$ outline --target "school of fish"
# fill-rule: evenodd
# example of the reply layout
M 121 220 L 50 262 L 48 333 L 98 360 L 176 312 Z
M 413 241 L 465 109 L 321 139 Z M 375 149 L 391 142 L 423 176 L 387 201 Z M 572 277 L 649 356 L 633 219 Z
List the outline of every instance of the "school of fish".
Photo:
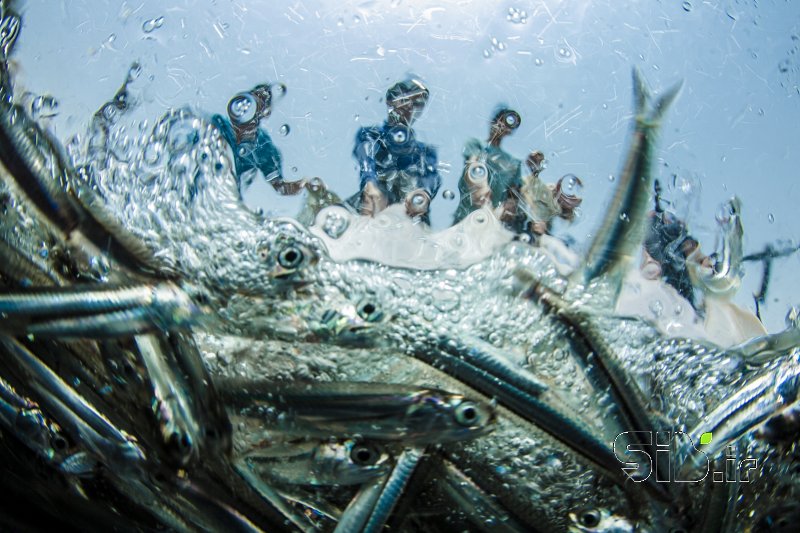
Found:
M 616 194 L 579 270 L 565 278 L 547 254 L 518 240 L 468 267 L 411 269 L 362 260 L 333 261 L 324 241 L 293 219 L 270 219 L 243 206 L 222 137 L 204 117 L 187 108 L 170 111 L 153 125 L 131 128 L 123 118 L 135 102 L 129 89 L 141 72 L 135 64 L 120 91 L 100 107 L 83 142 L 65 148 L 16 101 L 9 59 L 21 25 L 19 16 L 2 3 L 0 18 L 0 453 L 3 484 L 0 524 L 11 530 L 38 530 L 57 520 L 77 530 L 276 531 L 511 531 L 658 532 L 789 531 L 800 516 L 800 403 L 800 318 L 790 312 L 786 330 L 725 349 L 706 342 L 665 336 L 646 321 L 612 314 L 624 275 L 641 246 L 652 187 L 653 150 L 658 128 L 679 86 L 653 101 L 639 74 L 634 72 L 635 119 Z M 726 288 L 736 283 L 741 252 L 707 283 Z M 480 227 L 494 223 L 489 211 L 476 211 L 461 223 Z M 729 243 L 740 246 L 741 232 L 729 231 Z M 32 504 L 42 508 L 35 516 L 25 512 Z M 730 226 L 738 227 L 738 202 Z

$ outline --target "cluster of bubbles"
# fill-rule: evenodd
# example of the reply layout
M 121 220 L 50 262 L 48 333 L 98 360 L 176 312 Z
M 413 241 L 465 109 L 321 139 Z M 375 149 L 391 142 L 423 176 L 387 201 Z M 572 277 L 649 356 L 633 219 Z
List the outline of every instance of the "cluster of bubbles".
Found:
M 527 23 L 528 14 L 525 10 L 514 8 L 516 7 L 509 7 L 507 16 L 507 20 L 513 23 L 518 24 L 523 24 Z
M 507 46 L 504 42 L 500 40 L 496 37 L 492 37 L 491 40 L 490 47 L 483 50 L 483 56 L 487 59 L 491 57 L 497 52 L 502 52 L 506 50 Z
M 164 22 L 164 16 L 159 16 L 159 17 L 147 20 L 143 22 L 142 27 L 142 31 L 145 33 L 150 33 L 162 27 Z

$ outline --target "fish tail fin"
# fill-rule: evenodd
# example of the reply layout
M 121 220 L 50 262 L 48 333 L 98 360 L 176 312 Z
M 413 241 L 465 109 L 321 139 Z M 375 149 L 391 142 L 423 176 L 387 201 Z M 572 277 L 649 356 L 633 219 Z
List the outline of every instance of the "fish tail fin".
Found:
M 650 114 L 648 122 L 655 124 L 659 124 L 663 116 L 680 93 L 683 86 L 683 79 L 672 86 L 659 97 L 654 106 Z

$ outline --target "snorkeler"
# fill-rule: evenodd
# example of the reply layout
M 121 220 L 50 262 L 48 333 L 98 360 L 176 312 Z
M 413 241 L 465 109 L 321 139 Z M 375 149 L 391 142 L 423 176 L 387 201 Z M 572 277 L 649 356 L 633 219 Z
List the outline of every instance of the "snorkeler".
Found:
M 407 214 L 427 222 L 430 202 L 436 195 L 441 183 L 437 170 L 437 155 L 434 148 L 416 140 L 412 125 L 423 111 L 429 96 L 429 91 L 419 80 L 411 78 L 397 83 L 386 92 L 387 120 L 381 125 L 358 129 L 353 155 L 357 159 L 360 173 L 360 190 L 347 201 L 363 215 L 374 216 L 389 205 L 404 202 Z
M 694 307 L 697 308 L 694 292 L 694 286 L 690 278 L 687 265 L 687 261 L 690 257 L 702 264 L 710 265 L 710 259 L 700 255 L 698 241 L 689 234 L 685 223 L 677 218 L 676 214 L 665 210 L 661 204 L 661 183 L 656 179 L 654 186 L 655 194 L 655 210 L 649 213 L 649 220 L 644 241 L 644 257 L 642 269 L 648 278 L 655 279 L 659 277 L 673 288 Z
M 647 277 L 654 279 L 658 277 L 677 290 L 680 295 L 696 307 L 693 284 L 690 279 L 687 267 L 687 258 L 698 249 L 698 242 L 690 236 L 684 223 L 676 218 L 673 213 L 666 211 L 655 211 L 650 213 L 644 244 L 644 270 L 648 271 Z
M 539 176 L 544 167 L 545 159 L 542 151 L 535 151 L 530 153 L 526 160 L 526 164 L 530 170 L 530 174 L 523 178 L 520 193 L 519 209 L 513 225 L 515 230 L 520 233 L 528 233 L 532 238 L 550 233 L 552 220 L 557 217 L 569 221 L 574 220 L 576 210 L 582 202 L 582 198 L 564 190 L 563 185 L 564 179 L 578 187 L 582 186 L 581 180 L 576 176 L 568 174 L 559 179 L 556 184 L 547 184 L 542 181 Z
M 260 122 L 271 114 L 272 94 L 269 85 L 261 84 L 246 92 L 240 93 L 231 98 L 227 106 L 228 120 L 216 113 L 211 120 L 233 151 L 236 177 L 240 194 L 250 186 L 255 179 L 259 171 L 280 195 L 296 195 L 305 187 L 305 180 L 289 182 L 283 180 L 281 156 L 266 130 L 260 127 Z
M 502 108 L 495 113 L 490 123 L 489 139 L 486 144 L 474 138 L 467 141 L 463 151 L 465 162 L 464 171 L 459 182 L 460 202 L 454 216 L 454 224 L 459 222 L 470 213 L 484 206 L 488 206 L 493 209 L 503 205 L 502 210 L 498 216 L 499 220 L 508 221 L 516 214 L 516 202 L 521 182 L 521 162 L 500 148 L 501 141 L 516 130 L 521 125 L 521 117 L 517 112 L 506 108 Z

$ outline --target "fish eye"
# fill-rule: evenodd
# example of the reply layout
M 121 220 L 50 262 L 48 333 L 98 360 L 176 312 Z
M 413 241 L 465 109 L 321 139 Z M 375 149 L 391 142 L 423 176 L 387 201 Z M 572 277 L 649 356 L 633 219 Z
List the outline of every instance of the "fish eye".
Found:
M 375 322 L 380 320 L 383 316 L 383 314 L 375 303 L 369 300 L 362 300 L 357 307 L 357 312 L 360 318 L 368 322 Z
M 353 447 L 350 453 L 350 459 L 356 464 L 360 466 L 369 466 L 377 463 L 381 454 L 377 447 L 369 444 L 360 444 L 353 446 Z
M 593 509 L 589 509 L 584 511 L 579 514 L 578 520 L 579 524 L 585 527 L 592 528 L 596 527 L 600 524 L 601 520 L 601 513 L 597 510 Z
M 52 445 L 55 450 L 60 451 L 64 451 L 69 446 L 65 438 L 59 435 L 55 435 L 52 440 Z
M 466 401 L 458 405 L 455 410 L 455 419 L 458 424 L 469 427 L 469 426 L 482 425 L 486 420 L 488 418 L 486 413 L 481 406 L 474 402 Z
M 281 267 L 288 269 L 294 269 L 300 266 L 304 259 L 304 254 L 297 246 L 289 246 L 281 251 L 278 256 L 278 262 Z
M 183 432 L 173 431 L 170 435 L 166 442 L 166 447 L 171 454 L 182 462 L 191 454 L 194 446 L 191 438 L 188 434 Z

